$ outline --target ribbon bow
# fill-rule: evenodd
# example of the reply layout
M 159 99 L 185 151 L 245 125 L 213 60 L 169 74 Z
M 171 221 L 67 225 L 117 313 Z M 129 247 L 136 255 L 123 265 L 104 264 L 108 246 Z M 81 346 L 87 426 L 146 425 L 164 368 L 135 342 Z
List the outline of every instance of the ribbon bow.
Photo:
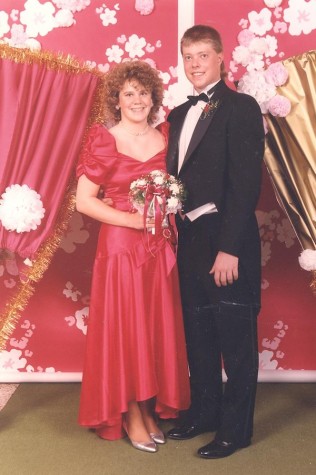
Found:
M 196 105 L 198 101 L 210 102 L 209 101 L 209 96 L 214 92 L 217 87 L 219 83 L 216 83 L 212 88 L 207 91 L 207 94 L 203 92 L 196 96 L 192 95 L 187 96 L 188 99 L 192 105 Z
M 192 95 L 187 96 L 188 99 L 192 105 L 196 105 L 198 101 L 202 101 L 207 102 L 209 101 L 209 99 L 206 93 L 202 93 L 196 96 Z

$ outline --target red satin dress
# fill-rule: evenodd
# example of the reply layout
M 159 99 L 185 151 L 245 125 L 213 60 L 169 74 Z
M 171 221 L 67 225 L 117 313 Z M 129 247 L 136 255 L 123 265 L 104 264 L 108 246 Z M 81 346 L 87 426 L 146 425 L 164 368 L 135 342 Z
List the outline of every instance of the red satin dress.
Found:
M 111 440 L 123 437 L 122 416 L 127 410 L 129 401 L 143 401 L 155 397 L 156 405 L 155 409 L 160 418 L 174 418 L 178 416 L 178 411 L 188 409 L 190 402 L 188 369 L 176 262 L 174 252 L 169 240 L 161 234 L 157 236 L 138 230 L 106 224 L 101 224 L 92 278 L 91 299 L 79 415 L 79 423 L 84 426 L 95 428 L 101 437 Z M 84 174 L 93 182 L 103 186 L 107 196 L 113 200 L 113 206 L 119 210 L 132 211 L 128 196 L 131 182 L 155 169 L 165 169 L 165 149 L 143 163 L 117 151 L 114 137 L 102 125 L 94 125 L 91 130 L 77 169 L 77 176 Z M 167 124 L 162 124 L 159 128 L 167 140 Z

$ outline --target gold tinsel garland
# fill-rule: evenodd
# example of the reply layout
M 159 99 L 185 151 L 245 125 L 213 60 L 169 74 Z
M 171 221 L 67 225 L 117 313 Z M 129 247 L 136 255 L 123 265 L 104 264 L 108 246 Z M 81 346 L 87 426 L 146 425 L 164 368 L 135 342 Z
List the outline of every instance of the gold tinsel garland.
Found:
M 310 284 L 310 287 L 314 295 L 316 296 L 316 270 L 312 271 L 312 280 Z
M 67 230 L 69 222 L 75 208 L 75 201 L 76 179 L 72 177 L 68 188 L 65 194 L 56 222 L 53 233 L 39 248 L 32 262 L 32 266 L 28 267 L 23 274 L 23 278 L 18 285 L 13 295 L 5 305 L 4 310 L 0 316 L 0 350 L 4 349 L 8 340 L 28 303 L 30 298 L 35 293 L 35 284 L 41 279 L 48 268 L 53 257 L 58 248 L 63 236 Z M 5 44 L 0 44 L 0 58 L 12 61 L 30 64 L 38 64 L 50 70 L 61 71 L 65 71 L 73 74 L 86 73 L 96 75 L 99 79 L 94 95 L 93 102 L 82 143 L 92 123 L 97 122 L 103 122 L 103 101 L 104 81 L 101 79 L 105 76 L 97 70 L 88 67 L 79 61 L 68 55 L 58 54 L 46 51 L 35 52 L 27 49 L 21 49 L 13 48 Z
M 25 48 L 15 48 L 3 43 L 0 46 L 0 58 L 5 59 L 18 63 L 31 64 L 29 65 L 37 64 L 44 67 L 49 70 L 58 71 L 65 71 L 69 73 L 77 73 L 79 74 L 89 72 L 101 77 L 104 74 L 95 69 L 93 69 L 82 61 L 71 56 L 72 55 L 48 51 L 35 51 Z
M 28 267 L 23 274 L 23 278 L 20 282 L 14 294 L 6 304 L 4 311 L 0 318 L 0 349 L 4 349 L 6 341 L 14 330 L 22 312 L 26 307 L 30 298 L 35 291 L 35 284 L 42 278 L 50 263 L 53 256 L 56 251 L 63 236 L 66 231 L 75 206 L 75 184 L 74 182 L 65 195 L 56 223 L 53 233 L 39 248 L 33 261 L 32 266 Z

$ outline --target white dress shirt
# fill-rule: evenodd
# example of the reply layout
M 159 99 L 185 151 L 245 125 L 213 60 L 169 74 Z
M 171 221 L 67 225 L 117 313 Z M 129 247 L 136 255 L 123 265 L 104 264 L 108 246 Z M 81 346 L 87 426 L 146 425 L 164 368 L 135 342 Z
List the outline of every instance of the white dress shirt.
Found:
M 203 110 L 206 104 L 206 101 L 198 101 L 196 105 L 191 105 L 186 116 L 180 136 L 179 143 L 179 150 L 178 169 L 178 173 L 182 166 L 187 149 L 193 134 L 195 128 Z M 203 214 L 209 214 L 218 211 L 214 203 L 207 203 L 187 213 L 186 216 L 192 221 L 193 221 Z M 215 83 L 208 86 L 203 92 L 207 93 L 208 90 L 217 83 Z M 212 97 L 212 94 L 208 97 Z

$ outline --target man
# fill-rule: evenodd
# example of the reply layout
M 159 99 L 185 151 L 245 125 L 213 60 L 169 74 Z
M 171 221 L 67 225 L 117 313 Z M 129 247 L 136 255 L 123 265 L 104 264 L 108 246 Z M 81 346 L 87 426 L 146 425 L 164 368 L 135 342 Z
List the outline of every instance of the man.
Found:
M 191 406 L 181 426 L 170 430 L 168 434 L 171 439 L 184 440 L 209 431 L 217 431 L 214 440 L 197 451 L 204 458 L 219 458 L 228 456 L 251 443 L 258 368 L 257 319 L 260 308 L 260 287 L 261 281 L 260 242 L 255 212 L 260 190 L 262 160 L 264 149 L 264 135 L 262 117 L 259 106 L 253 98 L 230 89 L 221 78 L 225 76 L 222 42 L 219 33 L 209 26 L 197 25 L 186 31 L 181 41 L 181 48 L 186 76 L 200 97 L 189 96 L 190 100 L 177 107 L 169 113 L 170 134 L 167 164 L 169 173 L 177 175 L 186 188 L 187 196 L 182 212 L 176 217 L 179 236 L 178 249 L 178 262 L 191 382 Z M 222 361 L 227 377 L 224 392 L 222 381 Z

